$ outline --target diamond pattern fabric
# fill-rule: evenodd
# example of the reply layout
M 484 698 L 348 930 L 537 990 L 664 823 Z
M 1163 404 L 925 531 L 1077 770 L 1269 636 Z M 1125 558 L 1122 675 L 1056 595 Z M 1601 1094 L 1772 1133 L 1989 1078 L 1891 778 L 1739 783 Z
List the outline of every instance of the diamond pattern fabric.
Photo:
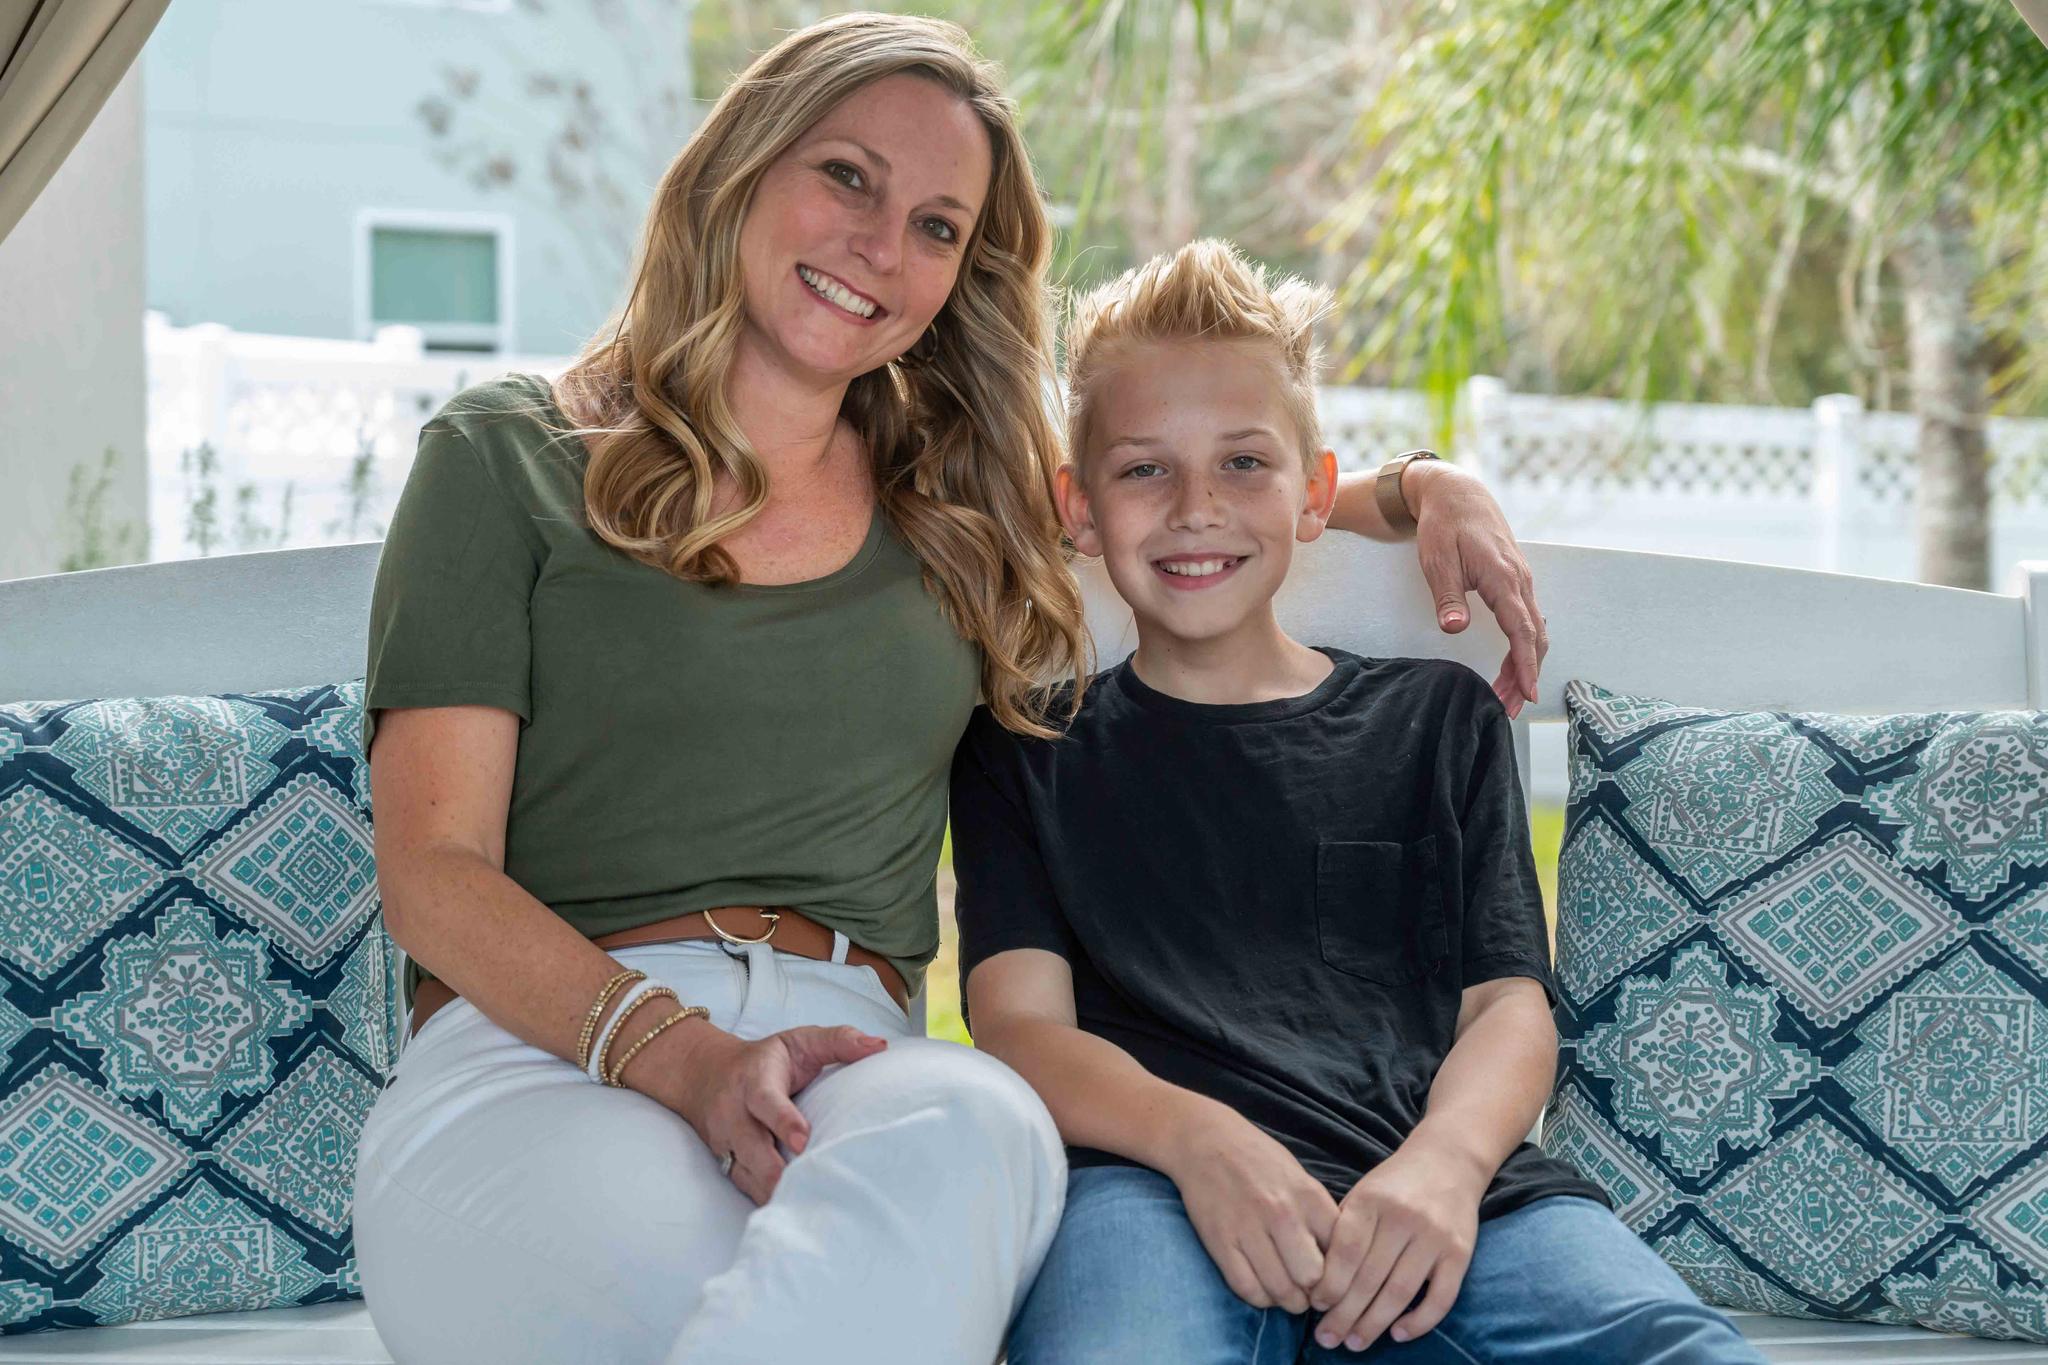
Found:
M 0 704 L 0 1335 L 360 1297 L 349 1217 L 357 1134 L 396 1057 L 401 956 L 383 929 L 374 874 L 366 766 L 359 751 L 363 686 L 360 680 L 270 693 Z
M 2048 718 L 2034 713 L 1939 713 L 1870 717 L 1726 712 L 1609 692 L 1581 679 L 1566 686 L 1571 791 L 1559 871 L 1558 950 L 1560 1069 L 1541 1144 L 1611 1192 L 1621 1216 L 1709 1303 L 1766 1313 L 1923 1326 L 1942 1331 L 2048 1343 Z

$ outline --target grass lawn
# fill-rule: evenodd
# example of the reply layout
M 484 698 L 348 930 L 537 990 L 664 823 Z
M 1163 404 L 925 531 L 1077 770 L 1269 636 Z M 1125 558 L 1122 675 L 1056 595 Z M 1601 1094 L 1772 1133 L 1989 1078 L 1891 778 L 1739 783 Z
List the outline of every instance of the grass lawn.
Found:
M 942 945 L 927 975 L 926 991 L 929 1035 L 971 1045 L 961 1018 L 958 945 L 953 909 L 955 881 L 952 874 L 949 837 L 942 851 L 938 891 Z M 1532 840 L 1547 918 L 1554 936 L 1557 861 L 1564 821 L 1563 806 L 1541 804 L 1530 807 Z

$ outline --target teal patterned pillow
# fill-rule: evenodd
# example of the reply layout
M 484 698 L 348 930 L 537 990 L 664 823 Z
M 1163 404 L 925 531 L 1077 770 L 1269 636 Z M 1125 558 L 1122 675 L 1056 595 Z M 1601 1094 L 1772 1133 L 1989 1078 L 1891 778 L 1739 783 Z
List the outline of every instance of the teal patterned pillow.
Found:
M 1874 717 L 1712 711 L 1613 693 L 1577 680 L 1566 687 L 1571 789 L 1560 871 L 1558 930 L 1560 1069 L 1541 1144 L 1606 1187 L 1622 1217 L 1710 1303 L 1777 1314 L 1915 1325 L 1987 1337 L 2048 1341 L 2048 797 L 2048 714 L 1944 713 Z
M 0 704 L 0 1334 L 359 1297 L 350 1227 L 355 1150 L 361 1123 L 389 1071 L 399 1034 L 398 954 L 378 914 L 358 681 L 274 693 Z

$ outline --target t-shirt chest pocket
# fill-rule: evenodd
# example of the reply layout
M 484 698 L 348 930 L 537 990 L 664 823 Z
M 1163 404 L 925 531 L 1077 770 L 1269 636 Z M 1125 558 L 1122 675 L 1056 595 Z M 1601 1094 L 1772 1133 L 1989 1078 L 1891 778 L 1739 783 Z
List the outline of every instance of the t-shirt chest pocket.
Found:
M 1441 969 L 1448 955 L 1448 937 L 1435 835 L 1408 842 L 1364 841 L 1321 841 L 1317 846 L 1315 918 L 1321 957 L 1331 968 L 1382 986 L 1416 985 Z

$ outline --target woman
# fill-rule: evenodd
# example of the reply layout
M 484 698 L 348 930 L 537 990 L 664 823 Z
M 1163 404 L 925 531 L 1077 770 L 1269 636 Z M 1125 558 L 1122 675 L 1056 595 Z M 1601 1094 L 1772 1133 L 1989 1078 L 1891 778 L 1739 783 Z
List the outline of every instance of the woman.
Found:
M 366 718 L 385 920 L 408 957 L 412 1036 L 360 1139 L 355 1228 L 364 1291 L 378 1329 L 399 1361 L 989 1361 L 1058 1224 L 1065 1169 L 1056 1130 L 1027 1086 L 993 1058 L 914 1035 L 905 1007 L 937 945 L 934 885 L 950 756 L 979 690 L 1007 726 L 1047 734 L 1036 684 L 1087 670 L 1078 593 L 1065 568 L 1048 489 L 1059 446 L 1044 399 L 1051 364 L 1042 288 L 1051 238 L 1009 104 L 956 28 L 918 19 L 854 14 L 794 33 L 729 88 L 657 187 L 626 306 L 555 387 L 518 375 L 465 390 L 428 426 L 384 548 L 373 603 Z M 1461 553 L 1519 642 L 1496 689 L 1532 695 L 1542 644 L 1523 566 L 1490 499 L 1468 477 L 1437 466 L 1395 475 L 1421 519 L 1426 566 L 1462 612 Z M 1391 535 L 1368 482 L 1353 482 L 1338 524 Z

